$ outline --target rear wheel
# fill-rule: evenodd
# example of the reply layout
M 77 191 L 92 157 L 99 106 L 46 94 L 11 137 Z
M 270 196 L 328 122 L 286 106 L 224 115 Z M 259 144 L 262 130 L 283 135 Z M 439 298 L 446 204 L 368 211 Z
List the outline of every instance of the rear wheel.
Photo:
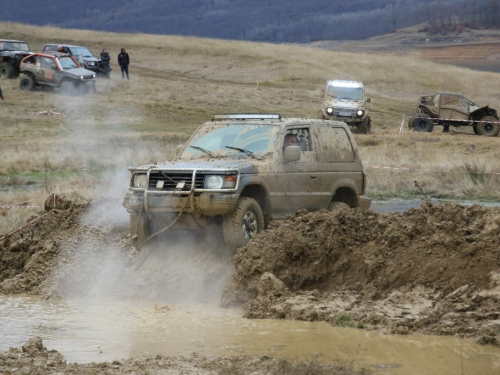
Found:
M 498 135 L 500 131 L 499 120 L 492 116 L 484 116 L 477 125 L 477 130 L 480 135 L 491 136 L 496 136 Z
M 248 197 L 240 197 L 233 212 L 223 218 L 223 235 L 227 246 L 235 249 L 245 245 L 260 232 L 264 229 L 264 218 L 261 207 L 255 199 Z
M 0 63 L 0 78 L 13 78 L 14 76 L 14 69 L 12 65 L 11 65 L 7 62 L 2 62 L 4 63 Z
M 34 91 L 35 87 L 35 81 L 33 77 L 29 75 L 22 77 L 19 84 L 20 85 L 20 89 L 23 90 Z
M 420 132 L 432 132 L 434 125 L 434 124 L 431 119 L 416 116 L 414 120 L 414 130 Z

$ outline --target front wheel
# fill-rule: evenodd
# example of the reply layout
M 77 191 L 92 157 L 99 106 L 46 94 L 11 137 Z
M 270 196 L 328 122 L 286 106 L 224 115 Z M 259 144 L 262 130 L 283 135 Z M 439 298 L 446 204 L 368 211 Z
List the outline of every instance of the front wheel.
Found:
M 148 216 L 143 212 L 139 213 L 134 211 L 130 216 L 130 234 L 132 241 L 133 246 L 138 250 L 140 249 L 143 244 L 152 234 L 152 225 L 150 220 Z
M 366 117 L 366 119 L 361 122 L 361 123 L 357 125 L 357 130 L 359 134 L 366 134 L 370 133 L 371 129 L 371 121 L 370 117 Z
M 62 95 L 69 96 L 73 96 L 75 93 L 76 89 L 74 83 L 68 80 L 61 82 L 61 84 L 60 91 Z
M 223 233 L 225 242 L 228 247 L 236 249 L 245 245 L 260 232 L 264 229 L 264 218 L 261 207 L 255 199 L 248 197 L 241 197 L 238 201 L 233 212 L 229 215 L 226 215 L 223 220 Z
M 35 87 L 35 81 L 33 77 L 29 75 L 22 77 L 19 84 L 21 90 L 34 91 Z
M 434 125 L 433 121 L 427 118 L 417 117 L 417 115 L 414 119 L 414 130 L 420 132 L 432 132 Z
M 500 131 L 499 120 L 492 116 L 486 116 L 482 118 L 481 118 L 480 122 L 477 125 L 477 130 L 480 135 L 491 136 L 496 136 L 498 135 Z
M 0 63 L 0 77 L 5 79 L 6 78 L 13 78 L 15 74 L 13 66 L 11 65 L 7 62 L 2 62 L 4 63 Z

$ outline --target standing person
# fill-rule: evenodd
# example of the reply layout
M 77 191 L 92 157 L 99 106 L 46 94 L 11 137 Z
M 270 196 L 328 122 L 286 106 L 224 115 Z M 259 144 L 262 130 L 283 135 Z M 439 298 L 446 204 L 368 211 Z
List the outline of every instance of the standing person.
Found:
M 121 52 L 118 56 L 118 63 L 120 66 L 122 75 L 122 79 L 124 79 L 126 73 L 127 80 L 129 80 L 129 75 L 128 66 L 130 62 L 129 55 L 125 52 L 125 48 L 121 48 Z
M 101 53 L 100 55 L 101 61 L 102 66 L 104 70 L 104 74 L 106 78 L 110 78 L 110 70 L 111 72 L 110 63 L 110 56 L 106 48 L 104 48 Z

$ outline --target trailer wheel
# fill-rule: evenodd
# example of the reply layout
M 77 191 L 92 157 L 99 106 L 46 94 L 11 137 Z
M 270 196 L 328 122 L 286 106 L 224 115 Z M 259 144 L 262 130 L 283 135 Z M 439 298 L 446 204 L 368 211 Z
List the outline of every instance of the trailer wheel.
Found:
M 498 135 L 500 131 L 499 120 L 492 116 L 484 116 L 477 125 L 477 129 L 479 134 L 481 135 L 490 136 L 496 136 Z

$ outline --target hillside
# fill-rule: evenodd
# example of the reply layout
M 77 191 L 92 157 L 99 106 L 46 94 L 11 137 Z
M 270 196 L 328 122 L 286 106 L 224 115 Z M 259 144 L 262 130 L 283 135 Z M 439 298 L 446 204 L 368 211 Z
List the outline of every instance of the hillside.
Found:
M 449 24 L 455 24 L 461 16 L 460 22 L 479 23 L 480 27 L 496 25 L 483 19 L 484 14 L 491 15 L 493 20 L 498 11 L 491 10 L 490 0 L 480 0 L 472 3 L 462 0 L 435 1 L 355 0 L 347 2 L 339 0 L 318 0 L 306 2 L 299 0 L 264 2 L 257 0 L 242 1 L 212 0 L 163 1 L 159 0 L 136 1 L 132 0 L 123 1 L 111 0 L 104 2 L 93 0 L 82 2 L 72 2 L 54 0 L 44 4 L 43 12 L 32 12 L 28 10 L 39 8 L 39 2 L 32 0 L 24 0 L 22 8 L 15 1 L 3 2 L 0 20 L 43 26 L 47 25 L 69 28 L 134 33 L 166 34 L 255 41 L 306 43 L 319 40 L 346 40 L 361 39 L 393 32 L 400 28 L 431 21 L 432 25 L 447 30 Z

